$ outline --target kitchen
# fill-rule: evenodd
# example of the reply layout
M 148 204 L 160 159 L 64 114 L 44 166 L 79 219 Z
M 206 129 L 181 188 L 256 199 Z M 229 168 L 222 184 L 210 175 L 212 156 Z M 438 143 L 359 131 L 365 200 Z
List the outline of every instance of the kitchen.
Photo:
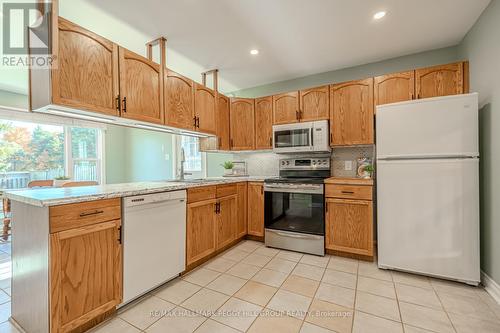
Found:
M 52 41 L 53 67 L 24 69 L 25 101 L 12 92 L 3 92 L 0 114 L 4 142 L 26 147 L 7 164 L 18 166 L 31 155 L 44 162 L 10 170 L 18 178 L 4 182 L 4 262 L 12 265 L 10 276 L 0 283 L 5 299 L 0 308 L 7 318 L 0 326 L 4 332 L 130 331 L 164 332 L 265 331 L 326 332 L 495 332 L 500 331 L 496 213 L 493 162 L 496 158 L 495 123 L 497 62 L 489 58 L 499 50 L 491 41 L 500 14 L 498 1 L 461 2 L 457 17 L 442 19 L 455 2 L 427 3 L 434 9 L 426 29 L 441 29 L 443 33 L 414 40 L 414 46 L 403 43 L 398 28 L 416 29 L 416 23 L 407 21 L 417 11 L 426 12 L 425 5 L 390 1 L 367 5 L 363 0 L 351 5 L 318 1 L 319 7 L 273 2 L 291 10 L 278 15 L 283 20 L 324 10 L 338 9 L 333 23 L 324 15 L 315 28 L 354 19 L 367 45 L 324 62 L 318 47 L 318 67 L 286 69 L 270 53 L 273 46 L 242 38 L 218 47 L 198 28 L 181 38 L 174 32 L 191 29 L 189 9 L 204 9 L 215 15 L 223 9 L 261 13 L 265 4 L 184 4 L 147 2 L 152 24 L 168 26 L 159 30 L 130 15 L 139 9 L 128 3 L 116 13 L 111 4 L 61 1 L 39 8 L 48 29 L 33 27 L 29 47 L 34 53 L 35 37 Z M 164 23 L 155 6 L 175 9 L 189 20 Z M 370 47 L 370 39 L 379 28 L 400 42 L 378 41 L 388 49 Z M 220 26 L 240 21 L 218 14 L 219 21 L 211 28 L 232 35 Z M 220 48 L 220 61 L 198 53 Z M 348 47 L 350 42 L 339 35 L 340 46 Z M 36 153 L 48 136 L 51 144 Z M 237 60 L 223 61 L 225 53 Z

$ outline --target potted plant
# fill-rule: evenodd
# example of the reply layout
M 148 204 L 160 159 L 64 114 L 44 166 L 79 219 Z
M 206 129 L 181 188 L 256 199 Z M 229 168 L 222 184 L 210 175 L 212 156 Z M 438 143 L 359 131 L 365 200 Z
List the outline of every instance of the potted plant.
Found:
M 234 163 L 230 161 L 227 161 L 220 165 L 224 168 L 224 174 L 225 176 L 230 175 L 232 175 L 233 171 Z
M 366 179 L 372 178 L 374 170 L 374 168 L 372 164 L 368 164 L 363 168 L 363 172 L 364 170 L 366 176 L 362 178 L 368 178 Z
M 70 181 L 70 177 L 64 176 L 58 176 L 60 177 L 55 177 L 54 180 L 53 186 L 56 187 L 60 187 L 65 183 L 69 181 Z

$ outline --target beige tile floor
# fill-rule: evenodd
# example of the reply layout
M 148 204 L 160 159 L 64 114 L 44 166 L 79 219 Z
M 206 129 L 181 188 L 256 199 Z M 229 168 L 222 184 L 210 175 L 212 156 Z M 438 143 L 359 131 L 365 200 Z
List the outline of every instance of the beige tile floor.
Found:
M 286 332 L 317 333 L 328 332 L 383 333 L 400 332 L 413 333 L 440 332 L 475 333 L 500 332 L 500 307 L 483 289 L 409 274 L 379 270 L 375 264 L 331 256 L 319 257 L 267 248 L 261 242 L 243 241 L 185 276 L 175 279 L 137 304 L 120 310 L 117 317 L 95 329 L 92 333 L 173 332 L 220 333 L 243 332 Z M 11 308 L 8 297 L 9 285 L 0 281 L 0 287 L 5 294 L 5 302 L 0 305 L 0 319 L 6 321 L 3 308 Z M 0 333 L 16 331 L 5 321 L 0 327 Z

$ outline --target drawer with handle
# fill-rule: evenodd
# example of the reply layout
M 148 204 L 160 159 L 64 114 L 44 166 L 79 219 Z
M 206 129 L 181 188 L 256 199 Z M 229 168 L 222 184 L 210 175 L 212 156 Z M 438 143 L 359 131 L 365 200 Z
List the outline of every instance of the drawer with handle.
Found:
M 326 184 L 325 189 L 325 197 L 348 199 L 371 200 L 373 199 L 372 194 L 372 186 L 347 185 L 335 184 Z
M 49 208 L 50 233 L 53 233 L 61 231 L 80 227 L 103 222 L 115 220 L 121 218 L 121 198 L 113 198 L 86 202 L 53 206 Z

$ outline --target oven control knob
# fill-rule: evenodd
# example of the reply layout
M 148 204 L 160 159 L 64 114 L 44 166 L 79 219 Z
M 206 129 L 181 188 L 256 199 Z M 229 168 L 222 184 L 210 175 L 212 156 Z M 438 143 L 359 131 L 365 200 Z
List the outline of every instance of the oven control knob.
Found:
M 286 164 L 289 165 L 290 163 L 290 161 L 286 161 Z

